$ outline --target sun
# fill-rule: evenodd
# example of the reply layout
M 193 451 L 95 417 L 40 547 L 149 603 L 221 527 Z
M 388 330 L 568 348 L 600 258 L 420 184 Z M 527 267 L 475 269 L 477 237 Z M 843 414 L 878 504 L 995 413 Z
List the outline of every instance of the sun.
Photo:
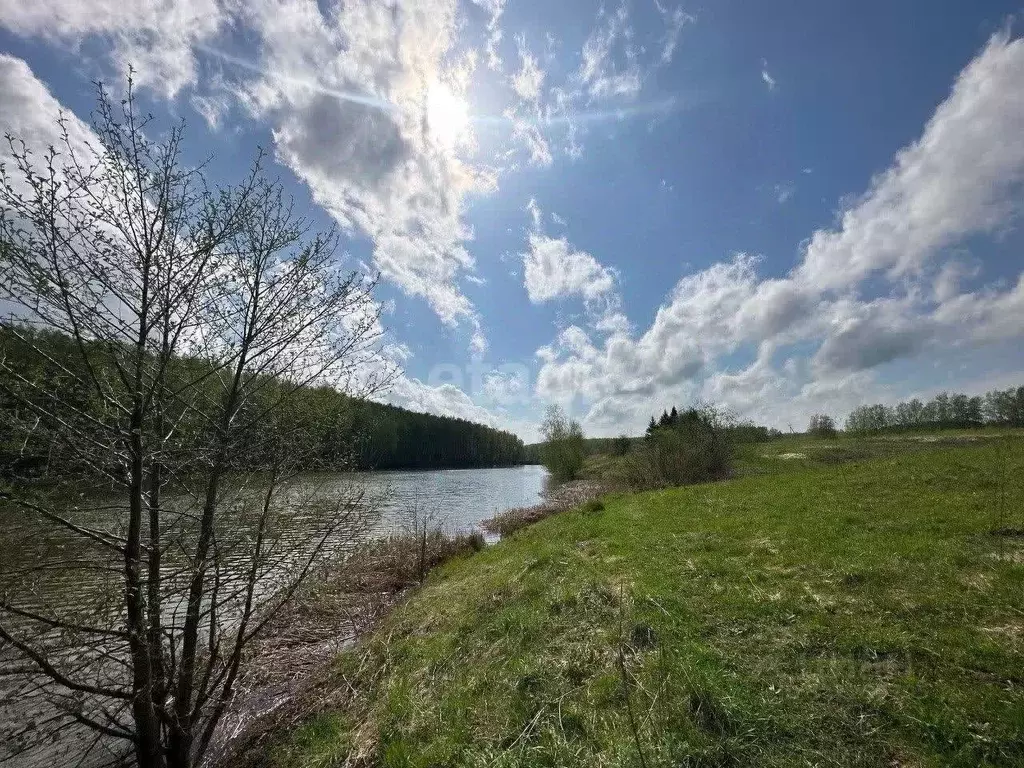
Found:
M 449 149 L 453 149 L 468 138 L 470 126 L 469 107 L 466 100 L 455 94 L 445 83 L 435 82 L 427 90 L 427 124 L 429 132 L 434 141 Z

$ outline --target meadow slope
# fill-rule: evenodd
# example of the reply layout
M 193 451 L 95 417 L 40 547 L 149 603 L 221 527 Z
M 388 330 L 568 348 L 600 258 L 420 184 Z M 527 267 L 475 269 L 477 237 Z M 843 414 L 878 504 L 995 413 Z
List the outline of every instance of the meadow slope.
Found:
M 371 638 L 338 659 L 324 688 L 325 707 L 260 751 L 256 763 L 277 766 L 914 766 L 1024 765 L 1024 446 L 1020 437 L 921 447 L 861 461 L 820 465 L 766 458 L 758 472 L 730 481 L 649 493 L 605 497 L 603 503 L 551 517 L 482 552 L 441 567 Z

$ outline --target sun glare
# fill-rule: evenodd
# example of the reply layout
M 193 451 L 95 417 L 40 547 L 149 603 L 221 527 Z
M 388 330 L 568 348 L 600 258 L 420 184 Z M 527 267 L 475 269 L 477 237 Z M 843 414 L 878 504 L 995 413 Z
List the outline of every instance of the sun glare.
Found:
M 428 130 L 436 142 L 450 149 L 456 148 L 468 135 L 470 122 L 469 107 L 465 100 L 454 93 L 443 83 L 437 82 L 430 87 L 427 96 L 427 114 Z

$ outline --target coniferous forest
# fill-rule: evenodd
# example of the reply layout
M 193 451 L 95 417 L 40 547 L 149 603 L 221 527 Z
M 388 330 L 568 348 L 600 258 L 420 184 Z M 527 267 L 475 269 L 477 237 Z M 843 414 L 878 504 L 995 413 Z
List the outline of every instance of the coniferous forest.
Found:
M 462 419 L 421 413 L 392 405 L 353 398 L 328 387 L 304 388 L 291 396 L 290 425 L 303 431 L 314 444 L 306 446 L 311 469 L 342 466 L 357 469 L 419 469 L 505 466 L 524 463 L 524 442 L 513 434 Z M 88 410 L 91 394 L 79 385 L 86 377 L 68 376 L 68 371 L 81 364 L 71 339 L 56 333 L 17 327 L 17 336 L 5 325 L 0 326 L 0 352 L 10 363 L 16 362 L 25 379 L 46 385 L 41 388 L 68 404 Z M 4 474 L 48 471 L 60 474 L 65 453 L 58 441 L 53 440 L 45 422 L 26 424 L 17 396 L 19 381 L 0 381 L 0 469 Z M 255 430 L 250 444 L 238 446 L 239 466 L 245 466 L 248 457 L 256 464 L 268 438 Z M 192 380 L 203 377 L 203 360 L 180 359 L 180 369 L 189 371 Z M 50 351 L 46 359 L 31 352 L 20 338 L 30 338 Z M 277 383 L 267 382 L 265 397 L 272 398 Z M 217 377 L 209 376 L 211 387 Z M 115 377 L 113 368 L 107 374 Z

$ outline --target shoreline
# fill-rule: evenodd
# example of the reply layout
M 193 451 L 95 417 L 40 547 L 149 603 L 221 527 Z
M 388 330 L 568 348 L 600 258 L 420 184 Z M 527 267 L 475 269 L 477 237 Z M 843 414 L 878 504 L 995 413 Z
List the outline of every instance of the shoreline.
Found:
M 233 701 L 218 726 L 205 768 L 224 768 L 245 763 L 274 732 L 295 726 L 313 710 L 327 709 L 339 695 L 337 690 L 325 697 L 318 694 L 318 682 L 326 680 L 333 660 L 343 651 L 356 645 L 380 626 L 398 605 L 414 594 L 429 573 L 454 558 L 468 556 L 533 523 L 587 503 L 609 491 L 593 481 L 576 481 L 545 490 L 543 502 L 527 507 L 513 508 L 478 522 L 481 531 L 499 538 L 495 541 L 479 532 L 449 535 L 436 531 L 428 536 L 429 554 L 424 572 L 418 573 L 419 542 L 411 535 L 397 535 L 366 544 L 338 566 L 317 576 L 273 623 L 264 637 L 256 644 L 239 681 Z
M 398 534 L 365 543 L 343 561 L 310 579 L 290 605 L 272 621 L 265 635 L 255 643 L 245 663 L 231 703 L 217 727 L 210 751 L 202 763 L 206 768 L 223 768 L 245 762 L 275 731 L 295 725 L 312 710 L 328 706 L 334 699 L 318 697 L 318 684 L 326 679 L 333 661 L 341 651 L 356 645 L 373 631 L 420 586 L 432 570 L 453 559 L 468 556 L 486 546 L 484 536 L 478 532 L 448 535 L 436 530 L 423 538 L 407 534 Z

